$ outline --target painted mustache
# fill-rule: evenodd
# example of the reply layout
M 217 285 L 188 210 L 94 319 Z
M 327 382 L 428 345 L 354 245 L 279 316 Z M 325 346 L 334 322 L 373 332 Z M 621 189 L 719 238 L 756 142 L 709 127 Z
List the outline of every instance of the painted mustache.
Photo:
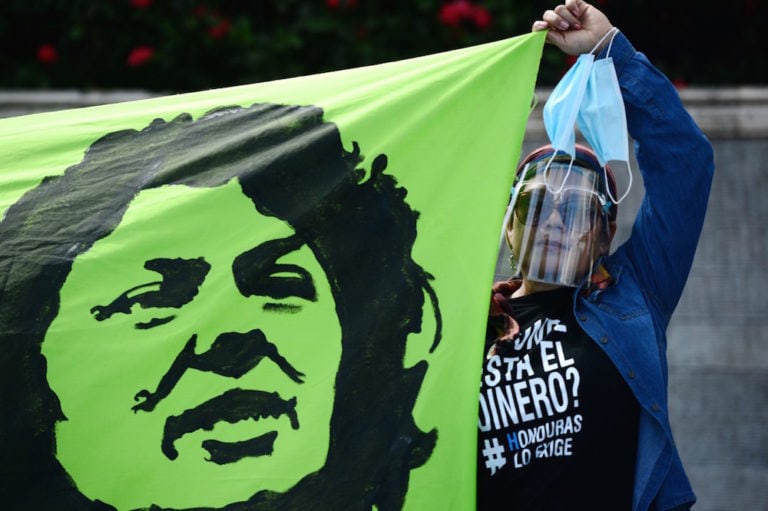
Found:
M 142 411 L 151 412 L 161 400 L 168 396 L 188 369 L 214 373 L 226 377 L 239 378 L 258 365 L 265 357 L 277 365 L 288 377 L 297 383 L 303 383 L 304 374 L 292 366 L 279 352 L 276 346 L 268 341 L 261 330 L 253 330 L 246 333 L 229 332 L 220 334 L 215 340 L 208 351 L 198 355 L 195 350 L 197 335 L 192 335 L 170 366 L 169 370 L 162 377 L 154 393 L 144 388 L 133 397 L 138 403 L 131 408 L 135 412 Z
M 291 426 L 294 430 L 299 428 L 299 421 L 295 410 L 296 398 L 284 400 L 276 393 L 234 388 L 176 416 L 171 416 L 166 419 L 161 447 L 163 453 L 169 460 L 174 460 L 179 456 L 174 442 L 187 434 L 200 430 L 211 431 L 217 422 L 227 422 L 233 424 L 243 420 L 252 419 L 256 420 L 269 417 L 278 418 L 285 414 L 289 417 Z M 205 440 L 201 446 L 210 453 L 210 461 L 219 464 L 234 462 L 244 457 L 271 454 L 274 441 L 278 433 L 273 431 L 264 435 L 241 442 L 222 442 L 215 440 Z

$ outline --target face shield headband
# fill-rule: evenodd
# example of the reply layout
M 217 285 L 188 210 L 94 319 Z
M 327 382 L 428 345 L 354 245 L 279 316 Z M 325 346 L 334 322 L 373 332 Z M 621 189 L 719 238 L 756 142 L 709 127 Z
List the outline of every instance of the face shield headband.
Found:
M 607 238 L 608 212 L 613 204 L 601 191 L 599 174 L 590 168 L 585 168 L 571 162 L 553 162 L 551 158 L 530 163 L 520 172 L 522 177 L 515 186 L 505 220 L 505 237 L 512 251 L 513 274 L 522 275 L 528 280 L 570 287 L 578 286 L 590 273 L 595 260 L 600 256 L 603 241 Z

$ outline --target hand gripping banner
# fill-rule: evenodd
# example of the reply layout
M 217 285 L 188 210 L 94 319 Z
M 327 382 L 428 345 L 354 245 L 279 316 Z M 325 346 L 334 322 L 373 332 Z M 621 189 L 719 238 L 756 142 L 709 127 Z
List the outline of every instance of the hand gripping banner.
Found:
M 228 510 L 470 509 L 474 504 L 477 399 L 484 330 L 500 225 L 522 141 L 544 39 L 543 32 L 446 53 L 369 67 L 266 83 L 0 120 L 0 508 L 31 510 L 223 509 Z

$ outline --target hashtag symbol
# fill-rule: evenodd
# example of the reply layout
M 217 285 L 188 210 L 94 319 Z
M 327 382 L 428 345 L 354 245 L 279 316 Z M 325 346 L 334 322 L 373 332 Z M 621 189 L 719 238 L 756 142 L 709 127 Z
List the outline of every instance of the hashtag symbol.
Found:
M 492 477 L 497 470 L 503 467 L 506 463 L 506 459 L 504 455 L 504 447 L 500 445 L 497 439 L 493 437 L 492 442 L 488 439 L 484 440 L 484 447 L 482 454 L 486 460 L 485 463 L 486 468 L 490 470 Z

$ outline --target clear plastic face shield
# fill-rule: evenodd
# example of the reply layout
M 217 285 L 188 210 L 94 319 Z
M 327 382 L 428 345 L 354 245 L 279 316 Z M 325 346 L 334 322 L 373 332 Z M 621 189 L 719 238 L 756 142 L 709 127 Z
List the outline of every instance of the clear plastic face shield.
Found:
M 548 159 L 528 165 L 522 172 L 523 178 L 515 186 L 505 220 L 505 237 L 512 251 L 512 274 L 520 275 L 529 280 L 563 286 L 576 287 L 590 274 L 594 263 L 600 255 L 607 253 L 609 242 L 607 212 L 611 204 L 600 192 L 599 173 L 567 162 L 552 161 Z

